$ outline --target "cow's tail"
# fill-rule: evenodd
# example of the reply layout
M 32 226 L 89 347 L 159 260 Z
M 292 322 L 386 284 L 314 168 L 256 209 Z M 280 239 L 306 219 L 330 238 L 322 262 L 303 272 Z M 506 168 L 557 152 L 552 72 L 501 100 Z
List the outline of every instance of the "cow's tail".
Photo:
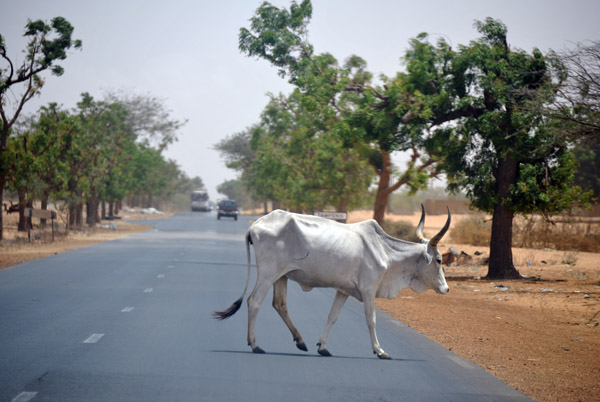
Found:
M 244 290 L 242 294 L 230 307 L 225 310 L 221 311 L 214 311 L 212 315 L 215 319 L 219 320 L 223 320 L 228 318 L 234 315 L 240 308 L 248 288 L 251 272 L 251 261 L 250 244 L 252 244 L 252 241 L 249 230 L 246 235 L 247 264 L 248 265 L 247 278 Z

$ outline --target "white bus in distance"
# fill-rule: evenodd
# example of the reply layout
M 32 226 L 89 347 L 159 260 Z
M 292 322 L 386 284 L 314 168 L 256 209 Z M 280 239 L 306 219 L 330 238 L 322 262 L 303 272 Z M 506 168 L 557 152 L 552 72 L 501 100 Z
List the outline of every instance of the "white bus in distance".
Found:
M 210 211 L 208 191 L 204 190 L 196 190 L 191 192 L 191 211 Z

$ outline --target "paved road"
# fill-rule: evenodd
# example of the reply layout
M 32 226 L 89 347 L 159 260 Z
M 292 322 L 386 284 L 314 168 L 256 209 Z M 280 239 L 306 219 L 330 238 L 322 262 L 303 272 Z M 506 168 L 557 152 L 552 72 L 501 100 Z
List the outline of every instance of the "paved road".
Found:
M 288 296 L 290 314 L 309 346 L 308 354 L 297 350 L 285 325 L 266 299 L 258 319 L 257 339 L 268 354 L 253 355 L 246 344 L 246 308 L 227 321 L 218 322 L 211 319 L 211 311 L 229 306 L 241 293 L 246 275 L 243 235 L 248 227 L 248 218 L 217 220 L 213 213 L 181 213 L 170 218 L 153 221 L 154 229 L 124 238 L 26 263 L 0 271 L 0 401 L 338 401 L 515 401 L 528 399 L 492 376 L 381 312 L 377 316 L 379 341 L 395 360 L 381 361 L 371 353 L 369 337 L 360 303 L 349 299 L 329 338 L 328 347 L 335 357 L 321 357 L 316 352 L 316 343 L 324 326 L 334 292 L 318 289 L 306 294 L 291 282 Z

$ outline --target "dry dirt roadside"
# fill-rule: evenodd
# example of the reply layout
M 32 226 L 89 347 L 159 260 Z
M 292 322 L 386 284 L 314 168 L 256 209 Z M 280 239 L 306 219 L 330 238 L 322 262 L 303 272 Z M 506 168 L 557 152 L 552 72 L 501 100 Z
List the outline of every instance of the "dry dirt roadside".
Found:
M 514 249 L 514 259 L 520 272 L 530 279 L 525 281 L 485 281 L 486 268 L 481 262 L 490 251 L 484 248 L 446 243 L 446 237 L 439 246 L 443 253 L 451 246 L 474 256 L 472 262 L 446 268 L 446 274 L 451 290 L 448 295 L 438 295 L 428 291 L 420 295 L 405 289 L 393 300 L 377 299 L 378 307 L 461 356 L 477 364 L 528 396 L 541 401 L 600 401 L 600 254 L 523 249 Z M 99 228 L 90 233 L 77 233 L 53 243 L 5 241 L 0 248 L 0 268 L 127 235 L 149 227 L 128 224 L 126 220 L 113 221 L 114 228 Z M 429 237 L 439 230 L 445 221 L 445 216 L 427 216 L 424 233 Z M 353 212 L 348 219 L 353 222 L 370 218 L 370 212 Z M 406 220 L 416 224 L 420 216 L 416 214 L 411 216 L 396 216 L 391 218 Z M 130 219 L 149 218 L 154 216 L 130 214 Z M 15 234 L 6 229 L 7 240 Z M 462 216 L 453 216 L 453 222 L 460 220 Z M 475 257 L 475 251 L 483 254 Z
M 109 222 L 105 221 L 95 229 L 91 230 L 87 228 L 82 231 L 72 231 L 66 235 L 58 230 L 55 234 L 55 241 L 52 243 L 50 228 L 44 231 L 32 230 L 33 241 L 29 243 L 26 232 L 16 232 L 16 215 L 3 216 L 5 226 L 3 235 L 4 240 L 0 242 L 0 269 L 5 268 L 28 261 L 46 257 L 70 250 L 88 246 L 98 242 L 111 240 L 123 237 L 136 232 L 150 230 L 151 226 L 129 223 L 128 220 L 134 220 L 161 218 L 170 215 L 148 215 L 127 212 L 128 219 L 117 220 Z

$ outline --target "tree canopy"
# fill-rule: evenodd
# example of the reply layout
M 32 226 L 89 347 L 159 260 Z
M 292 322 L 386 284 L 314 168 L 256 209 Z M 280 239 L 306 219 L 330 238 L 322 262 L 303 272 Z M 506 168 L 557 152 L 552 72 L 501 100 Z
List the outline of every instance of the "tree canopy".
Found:
M 381 85 L 372 84 L 373 76 L 367 69 L 367 63 L 357 55 L 351 55 L 342 66 L 330 53 L 314 54 L 313 46 L 308 42 L 308 26 L 312 13 L 312 6 L 309 0 L 305 0 L 300 3 L 292 2 L 289 9 L 275 7 L 266 2 L 261 5 L 250 20 L 250 28 L 240 28 L 239 41 L 240 50 L 248 56 L 265 59 L 277 68 L 280 75 L 287 78 L 296 87 L 292 96 L 302 105 L 302 113 L 313 116 L 312 123 L 323 133 L 319 136 L 305 138 L 314 141 L 337 141 L 364 164 L 368 164 L 379 178 L 374 207 L 374 218 L 382 224 L 389 195 L 403 185 L 407 185 L 416 190 L 425 186 L 428 178 L 437 175 L 435 168 L 436 158 L 425 148 L 420 136 L 399 126 L 404 113 L 402 109 L 403 91 L 401 82 L 383 76 Z M 409 151 L 411 155 L 405 171 L 401 172 L 393 166 L 390 154 L 394 151 Z M 318 181 L 327 171 L 309 173 L 311 186 L 323 186 Z M 303 115 L 297 114 L 294 118 L 301 119 Z M 337 181 L 325 180 L 330 185 Z M 336 187 L 329 187 L 329 192 L 334 191 Z
M 0 75 L 0 201 L 2 203 L 7 174 L 10 162 L 6 159 L 7 144 L 11 129 L 16 122 L 26 102 L 39 93 L 45 82 L 39 74 L 49 69 L 53 75 L 59 76 L 63 74 L 64 70 L 57 62 L 66 59 L 68 50 L 73 47 L 79 49 L 82 44 L 81 40 L 72 40 L 73 27 L 64 17 L 55 17 L 50 24 L 42 20 L 28 21 L 25 27 L 24 36 L 29 39 L 25 51 L 25 57 L 20 64 L 8 56 L 8 48 L 4 38 L 0 35 Z M 0 241 L 3 236 L 2 217 L 0 213 Z
M 180 192 L 187 193 L 193 189 L 204 186 L 201 178 L 188 178 L 173 161 L 168 160 L 161 154 L 167 143 L 176 139 L 174 127 L 183 124 L 162 113 L 152 113 L 164 109 L 161 103 L 153 98 L 129 95 L 122 102 L 113 94 L 102 100 L 96 100 L 88 93 L 83 93 L 75 109 L 67 110 L 53 103 L 43 107 L 35 114 L 22 123 L 8 141 L 8 162 L 7 177 L 8 189 L 19 196 L 22 226 L 24 226 L 22 209 L 34 200 L 41 200 L 44 209 L 51 198 L 57 208 L 64 207 L 69 213 L 68 227 L 78 227 L 82 226 L 82 208 L 87 207 L 87 223 L 93 227 L 98 220 L 98 205 L 108 203 L 110 215 L 116 214 L 116 205 L 127 197 L 131 206 L 158 207 L 161 202 Z M 152 124 L 154 137 L 165 139 L 160 141 L 148 141 L 148 129 Z M 172 123 L 161 126 L 152 123 L 160 118 Z M 134 108 L 130 99 L 136 99 Z
M 404 184 L 415 191 L 425 187 L 429 178 L 444 172 L 450 191 L 464 191 L 475 208 L 493 214 L 489 278 L 520 277 L 512 261 L 512 222 L 516 214 L 540 213 L 546 217 L 571 209 L 575 203 L 585 204 L 591 196 L 573 183 L 577 163 L 573 150 L 578 133 L 597 131 L 597 107 L 594 75 L 598 70 L 597 47 L 580 47 L 578 52 L 560 57 L 553 52 L 545 55 L 537 49 L 528 52 L 509 46 L 507 26 L 491 17 L 473 24 L 481 37 L 454 48 L 442 38 L 431 44 L 428 34 L 423 33 L 410 40 L 408 48 L 402 59 L 405 69 L 392 77 L 381 76 L 377 82 L 368 71 L 366 61 L 353 54 L 342 66 L 330 53 L 316 54 L 308 39 L 308 27 L 312 14 L 310 0 L 299 3 L 292 1 L 289 9 L 276 7 L 266 2 L 257 9 L 248 28 L 240 29 L 239 46 L 242 53 L 268 61 L 295 86 L 294 95 L 274 97 L 263 113 L 262 124 L 253 136 L 254 158 L 262 159 L 263 171 L 255 171 L 255 177 L 285 177 L 285 167 L 296 166 L 289 156 L 310 149 L 318 141 L 334 138 L 373 168 L 379 178 L 373 216 L 382 223 L 388 196 Z M 390 153 L 398 150 L 408 152 L 410 160 L 403 171 L 390 164 Z M 319 126 L 320 136 L 293 136 L 308 116 L 312 116 L 311 127 Z M 285 184 L 289 194 L 298 197 L 307 193 L 303 190 L 294 195 L 292 186 Z M 289 108 L 292 100 L 301 108 Z M 297 165 L 305 167 L 306 160 L 299 160 Z M 265 191 L 263 195 L 274 196 L 273 192 Z
M 578 186 L 573 185 L 575 161 L 567 136 L 559 135 L 560 122 L 539 112 L 537 105 L 553 103 L 560 84 L 552 79 L 552 70 L 554 61 L 535 49 L 530 53 L 510 47 L 507 40 L 507 27 L 499 21 L 489 18 L 474 25 L 482 36 L 468 45 L 461 46 L 455 51 L 441 38 L 435 45 L 428 42 L 428 36 L 423 34 L 412 40 L 405 58 L 407 73 L 404 79 L 410 89 L 413 106 L 408 121 L 433 133 L 428 142 L 442 152 L 443 160 L 440 167 L 447 175 L 450 190 L 464 189 L 475 208 L 493 214 L 489 277 L 519 277 L 512 261 L 512 221 L 516 213 L 527 214 L 537 212 L 547 215 L 555 214 L 570 208 L 574 202 L 585 201 L 586 197 Z

